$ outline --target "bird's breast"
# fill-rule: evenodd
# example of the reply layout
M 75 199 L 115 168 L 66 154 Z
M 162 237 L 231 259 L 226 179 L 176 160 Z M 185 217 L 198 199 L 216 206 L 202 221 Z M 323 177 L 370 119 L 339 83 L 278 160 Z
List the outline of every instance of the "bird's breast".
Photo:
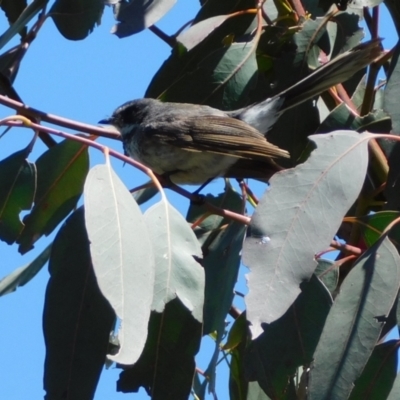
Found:
M 128 140 L 124 140 L 124 148 L 128 155 L 137 161 L 145 165 L 160 175 L 168 175 L 172 182 L 179 184 L 202 184 L 209 180 L 223 175 L 237 160 L 237 158 L 203 151 L 193 151 L 184 149 L 165 143 L 159 142 L 155 143 L 151 138 L 142 140 L 134 135 Z

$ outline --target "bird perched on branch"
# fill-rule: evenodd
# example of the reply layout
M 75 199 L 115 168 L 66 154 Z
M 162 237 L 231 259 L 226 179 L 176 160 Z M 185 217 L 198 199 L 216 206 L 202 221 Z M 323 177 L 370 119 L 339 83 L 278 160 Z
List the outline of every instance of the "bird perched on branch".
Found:
M 145 165 L 158 174 L 165 176 L 177 184 L 202 184 L 216 177 L 220 177 L 268 179 L 278 168 L 273 160 L 290 157 L 288 152 L 268 142 L 265 136 L 280 116 L 287 110 L 323 92 L 331 87 L 348 79 L 358 71 L 371 63 L 381 52 L 379 38 L 360 45 L 340 55 L 316 70 L 298 83 L 271 98 L 234 111 L 224 111 L 204 105 L 162 102 L 158 100 L 147 98 L 130 101 L 117 108 L 110 118 L 102 120 L 98 123 L 113 125 L 121 133 L 124 149 L 129 156 Z

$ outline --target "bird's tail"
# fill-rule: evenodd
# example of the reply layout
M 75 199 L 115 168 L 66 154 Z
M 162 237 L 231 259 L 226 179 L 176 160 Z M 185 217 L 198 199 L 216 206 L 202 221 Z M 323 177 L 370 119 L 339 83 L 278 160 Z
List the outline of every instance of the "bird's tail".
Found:
M 232 117 L 240 119 L 257 129 L 262 133 L 266 133 L 275 123 L 281 113 L 325 91 L 331 87 L 340 83 L 344 82 L 350 78 L 357 72 L 368 65 L 381 54 L 381 39 L 373 39 L 373 40 L 363 43 L 350 50 L 345 52 L 331 60 L 297 83 L 276 95 L 261 102 L 227 113 Z
M 280 111 L 282 112 L 299 104 L 325 91 L 331 87 L 343 82 L 349 79 L 357 72 L 368 65 L 380 55 L 381 51 L 381 39 L 373 39 L 373 40 L 363 43 L 346 52 L 341 54 L 317 69 L 312 73 L 297 83 L 275 96 L 279 98 L 284 98 L 283 103 Z

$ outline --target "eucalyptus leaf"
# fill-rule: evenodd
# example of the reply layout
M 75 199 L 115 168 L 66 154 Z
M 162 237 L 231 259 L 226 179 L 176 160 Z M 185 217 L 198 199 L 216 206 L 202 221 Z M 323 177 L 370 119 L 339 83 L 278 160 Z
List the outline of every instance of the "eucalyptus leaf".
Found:
M 81 207 L 69 217 L 56 236 L 51 252 L 49 264 L 50 277 L 46 290 L 43 314 L 43 329 L 46 352 L 44 367 L 43 387 L 46 392 L 45 400 L 60 399 L 67 395 L 69 399 L 93 399 L 98 381 L 104 365 L 111 330 L 115 321 L 115 316 L 109 304 L 100 292 L 94 273 L 90 257 L 88 236 L 85 229 L 83 209 Z
M 56 0 L 50 10 L 49 15 L 53 20 L 60 33 L 66 38 L 70 40 L 81 40 L 87 37 L 93 30 L 96 24 L 99 25 L 104 8 L 104 0 Z
M 36 276 L 36 275 L 42 268 L 45 265 L 49 258 L 51 249 L 51 243 L 31 262 L 25 266 L 18 268 L 8 275 L 0 280 L 0 296 L 10 293 L 14 291 L 19 287 L 23 286 Z
M 11 26 L 14 22 L 15 22 L 27 6 L 27 0 L 2 0 L 0 3 L 1 8 L 5 13 L 8 20 Z M 26 26 L 20 33 L 23 37 L 26 33 Z
M 195 319 L 202 323 L 203 317 L 204 289 L 204 270 L 197 260 L 202 259 L 202 252 L 199 244 L 191 228 L 181 214 L 167 202 L 162 200 L 148 209 L 144 215 L 144 221 L 149 231 L 151 241 L 154 249 L 156 270 L 155 274 L 154 293 L 152 309 L 160 313 L 164 310 L 166 304 L 177 296 L 182 303 L 192 314 Z
M 356 380 L 354 389 L 352 391 L 349 400 L 356 400 L 365 398 L 378 399 L 378 398 L 387 399 L 397 374 L 398 356 L 398 345 L 397 340 L 391 340 L 387 342 L 378 344 L 374 349 L 360 377 Z
M 393 123 L 393 130 L 395 134 L 400 135 L 400 111 L 398 105 L 400 77 L 400 46 L 397 46 L 396 50 L 391 60 L 390 69 L 390 73 L 384 93 L 384 110 L 391 116 Z
M 364 182 L 368 160 L 367 144 L 371 134 L 360 134 L 349 131 L 338 131 L 327 135 L 315 135 L 311 137 L 317 147 L 306 162 L 293 169 L 280 172 L 271 178 L 270 187 L 260 201 L 251 221 L 251 235 L 245 241 L 243 252 L 243 263 L 251 269 L 248 278 L 249 293 L 246 297 L 248 315 L 254 339 L 261 333 L 261 323 L 270 323 L 282 316 L 300 293 L 299 285 L 303 281 L 309 279 L 316 267 L 314 255 L 326 248 L 336 233 L 343 217 L 356 199 Z M 351 170 L 352 174 L 345 172 Z
M 169 11 L 176 2 L 176 0 L 132 0 L 128 1 L 120 1 L 114 2 L 114 13 L 116 20 L 120 22 L 112 28 L 111 32 L 115 34 L 120 38 L 122 38 L 139 32 L 153 25 Z
M 400 45 L 398 45 L 394 54 L 391 60 L 389 77 L 384 94 L 384 110 L 391 116 L 392 120 L 393 133 L 400 136 L 400 111 L 398 105 L 398 101 L 400 94 Z M 400 210 L 400 191 L 398 190 L 400 169 L 399 159 L 400 151 L 400 145 L 397 141 L 394 145 L 388 160 L 389 170 L 388 180 L 386 186 L 385 193 L 388 203 L 387 205 L 388 209 Z M 399 19 L 398 25 L 400 28 L 400 17 Z
M 21 221 L 19 215 L 22 210 L 29 210 L 32 206 L 35 194 L 36 186 L 36 166 L 26 160 L 30 151 L 28 147 L 9 156 L 0 162 L 0 239 L 9 244 L 14 243 L 25 226 Z
M 158 193 L 158 189 L 153 185 L 150 186 L 145 188 L 134 192 L 133 197 L 138 204 L 140 205 L 148 201 L 154 197 Z M 151 184 L 151 182 L 148 183 Z
M 138 392 L 139 388 L 143 387 L 152 400 L 184 400 L 189 399 L 196 365 L 195 356 L 199 349 L 201 338 L 201 323 L 194 318 L 192 314 L 177 297 L 166 305 L 162 314 L 152 311 L 149 323 L 149 332 L 144 350 L 136 364 L 125 369 L 120 375 L 117 385 L 117 390 L 121 392 Z
M 261 388 L 258 382 L 249 382 L 248 387 L 248 391 L 247 395 L 246 400 L 270 400 L 270 399 Z
M 240 255 L 246 230 L 244 225 L 237 223 L 231 223 L 222 229 L 206 247 L 207 252 L 203 263 L 206 277 L 205 292 L 204 317 L 204 334 L 208 334 L 214 331 L 218 332 L 221 337 L 225 329 L 225 321 L 234 297 L 234 287 L 237 281 L 241 259 Z
M 2 75 L 6 78 L 6 82 L 13 83 L 18 72 L 22 46 L 19 45 L 12 48 L 0 55 L 0 71 Z M 7 90 L 9 90 L 7 83 L 0 82 L 0 93 L 8 94 Z
M 350 0 L 350 3 L 352 7 L 358 8 L 369 7 L 373 7 L 377 6 L 383 2 L 385 0 Z
M 48 0 L 35 0 L 29 4 L 19 16 L 13 23 L 0 37 L 0 49 L 3 47 L 17 34 L 36 16 L 43 7 L 47 4 Z
M 361 374 L 379 338 L 384 319 L 388 315 L 397 296 L 400 285 L 400 258 L 398 252 L 387 238 L 381 238 L 377 243 L 363 254 L 344 281 L 340 291 L 328 316 L 321 337 L 314 355 L 314 363 L 310 374 L 309 395 L 310 400 L 325 398 L 338 399 L 348 398 L 356 380 Z
M 315 349 L 317 345 L 332 303 L 332 299 L 328 291 L 319 279 L 314 274 L 310 280 L 302 284 L 302 292 L 288 311 L 279 319 L 270 324 L 263 324 L 263 333 L 248 346 L 245 365 L 251 380 L 256 380 L 268 396 L 274 399 L 284 399 L 289 386 L 290 377 L 294 375 L 297 368 L 311 363 Z
M 199 22 L 193 25 L 187 30 L 178 35 L 176 39 L 185 46 L 185 48 L 189 51 L 206 38 L 210 33 L 224 22 L 230 15 L 220 15 L 218 16 L 212 17 L 205 20 Z
M 399 372 L 395 380 L 389 395 L 387 398 L 387 400 L 398 400 L 400 396 L 400 374 Z
M 325 259 L 318 259 L 318 265 L 315 271 L 316 276 L 320 279 L 331 293 L 335 292 L 338 282 L 339 278 L 339 274 L 338 269 L 335 265 L 334 261 Z
M 101 291 L 113 308 L 116 314 L 122 321 L 118 337 L 120 344 L 119 352 L 115 355 L 108 355 L 109 359 L 124 365 L 130 365 L 135 363 L 141 354 L 147 338 L 147 329 L 153 295 L 154 277 L 154 257 L 150 239 L 145 222 L 139 207 L 127 189 L 112 169 L 109 164 L 95 166 L 90 170 L 85 185 L 84 193 L 86 226 L 90 242 L 90 250 L 95 274 Z
M 76 205 L 82 193 L 84 183 L 89 166 L 89 159 L 87 146 L 75 141 L 69 140 L 64 140 L 43 153 L 36 162 L 37 174 L 37 187 L 34 202 L 34 206 L 30 213 L 24 217 L 23 222 L 25 226 L 20 236 L 17 241 L 20 245 L 19 250 L 23 254 L 33 247 L 33 245 L 43 234 L 47 235 L 51 233 L 54 229 L 73 209 Z
M 385 5 L 392 16 L 393 22 L 397 31 L 397 34 L 400 35 L 400 5 L 398 1 L 396 0 L 385 0 Z
M 167 88 L 162 97 L 163 101 L 177 101 L 193 103 L 204 103 L 222 109 L 231 110 L 247 104 L 247 97 L 250 90 L 254 87 L 257 76 L 257 66 L 255 54 L 256 48 L 256 44 L 253 40 L 245 43 L 234 43 L 224 46 L 212 51 L 198 63 L 197 68 L 192 72 L 183 74 L 180 79 L 175 82 Z

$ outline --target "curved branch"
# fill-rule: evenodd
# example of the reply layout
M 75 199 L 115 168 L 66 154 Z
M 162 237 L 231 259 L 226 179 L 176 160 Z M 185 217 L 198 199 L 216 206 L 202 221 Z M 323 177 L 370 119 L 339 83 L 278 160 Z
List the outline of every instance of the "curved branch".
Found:
M 42 111 L 35 109 L 17 101 L 8 98 L 4 96 L 0 95 L 0 104 L 15 110 L 20 114 L 29 117 L 33 117 L 45 122 L 66 128 L 86 133 L 117 140 L 120 140 L 120 135 L 117 131 L 83 123 L 55 115 L 46 113 Z

